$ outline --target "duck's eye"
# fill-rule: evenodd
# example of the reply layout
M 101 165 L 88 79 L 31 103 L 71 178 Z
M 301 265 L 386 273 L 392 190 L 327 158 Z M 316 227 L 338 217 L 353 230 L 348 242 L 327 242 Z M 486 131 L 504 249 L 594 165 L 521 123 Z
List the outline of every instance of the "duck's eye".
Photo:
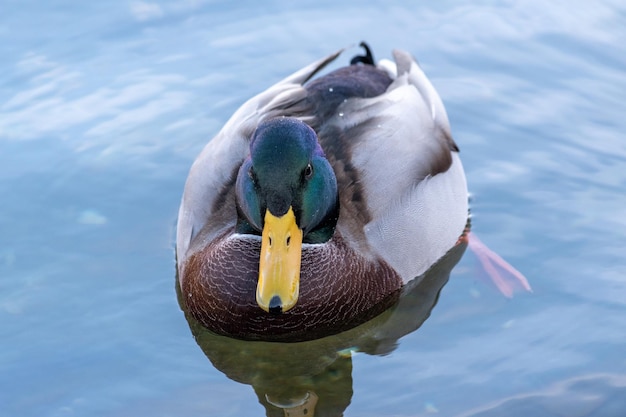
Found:
M 304 171 L 304 175 L 306 179 L 310 179 L 312 177 L 313 173 L 313 168 L 311 164 L 309 163 L 306 167 Z

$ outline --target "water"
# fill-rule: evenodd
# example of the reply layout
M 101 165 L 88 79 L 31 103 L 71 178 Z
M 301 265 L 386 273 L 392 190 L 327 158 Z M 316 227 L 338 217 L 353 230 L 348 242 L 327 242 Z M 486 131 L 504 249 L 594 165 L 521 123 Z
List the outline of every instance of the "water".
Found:
M 162 2 L 4 1 L 0 3 L 0 194 L 0 416 L 206 416 L 265 415 L 267 404 L 247 383 L 236 382 L 214 367 L 195 342 L 175 299 L 173 237 L 178 202 L 189 166 L 203 145 L 245 99 L 305 64 L 339 48 L 367 39 L 378 58 L 387 57 L 395 46 L 411 51 L 419 60 L 445 102 L 472 192 L 473 231 L 527 276 L 535 292 L 507 299 L 483 281 L 475 260 L 468 252 L 456 267 L 429 319 L 385 356 L 357 353 L 336 365 L 336 375 L 349 375 L 338 392 L 348 393 L 345 416 L 517 416 L 617 416 L 626 415 L 626 143 L 622 132 L 626 131 L 626 7 L 619 1 L 581 2 L 403 2 L 299 2 L 239 2 L 180 1 Z

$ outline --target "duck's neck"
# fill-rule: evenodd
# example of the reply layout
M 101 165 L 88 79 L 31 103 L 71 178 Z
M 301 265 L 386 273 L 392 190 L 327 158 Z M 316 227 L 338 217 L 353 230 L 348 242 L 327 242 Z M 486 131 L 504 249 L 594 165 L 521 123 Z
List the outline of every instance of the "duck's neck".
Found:
M 327 242 L 333 236 L 339 215 L 339 199 L 337 195 L 336 203 L 333 207 L 319 224 L 309 232 L 303 236 L 303 243 L 311 243 L 309 244 L 323 243 Z M 236 233 L 243 234 L 250 234 L 260 236 L 262 232 L 253 227 L 248 221 L 245 216 L 238 207 L 237 210 L 238 218 L 236 226 Z

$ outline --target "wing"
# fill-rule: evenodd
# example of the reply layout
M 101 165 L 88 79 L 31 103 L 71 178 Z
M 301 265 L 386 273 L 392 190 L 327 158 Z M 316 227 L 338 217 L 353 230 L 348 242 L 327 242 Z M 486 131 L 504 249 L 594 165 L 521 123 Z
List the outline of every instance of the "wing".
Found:
M 323 147 L 334 150 L 329 157 L 335 169 L 340 189 L 341 209 L 337 230 L 362 253 L 385 259 L 402 277 L 405 282 L 419 275 L 454 246 L 466 225 L 468 214 L 466 181 L 456 145 L 452 139 L 447 116 L 440 98 L 414 59 L 404 52 L 394 51 L 395 64 L 387 61 L 382 66 L 393 79 L 385 93 L 371 98 L 353 98 L 347 100 L 337 108 L 336 114 L 324 123 L 319 132 Z
M 205 147 L 193 164 L 186 182 L 179 210 L 176 241 L 179 264 L 197 248 L 202 247 L 225 229 L 232 227 L 236 222 L 237 217 L 235 205 L 234 187 L 239 167 L 249 152 L 249 140 L 256 127 L 262 120 L 280 115 L 288 108 L 296 112 L 301 112 L 297 109 L 306 102 L 306 90 L 301 86 L 319 71 L 335 59 L 342 52 L 341 50 L 305 67 L 249 100 L 238 109 L 221 130 Z

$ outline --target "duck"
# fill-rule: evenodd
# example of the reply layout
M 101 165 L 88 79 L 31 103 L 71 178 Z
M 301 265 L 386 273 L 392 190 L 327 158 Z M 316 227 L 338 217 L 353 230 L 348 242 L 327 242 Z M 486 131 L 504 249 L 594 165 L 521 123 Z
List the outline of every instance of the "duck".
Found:
M 346 51 L 341 49 L 302 68 L 244 103 L 205 146 L 190 168 L 179 209 L 176 236 L 177 283 L 183 309 L 209 331 L 238 339 L 293 342 L 323 337 L 345 331 L 376 317 L 395 303 L 403 287 L 429 269 L 468 233 L 468 195 L 466 178 L 442 100 L 411 53 L 393 49 L 392 58 L 375 61 L 370 46 L 362 42 L 363 54 L 354 56 L 347 65 L 318 75 Z

